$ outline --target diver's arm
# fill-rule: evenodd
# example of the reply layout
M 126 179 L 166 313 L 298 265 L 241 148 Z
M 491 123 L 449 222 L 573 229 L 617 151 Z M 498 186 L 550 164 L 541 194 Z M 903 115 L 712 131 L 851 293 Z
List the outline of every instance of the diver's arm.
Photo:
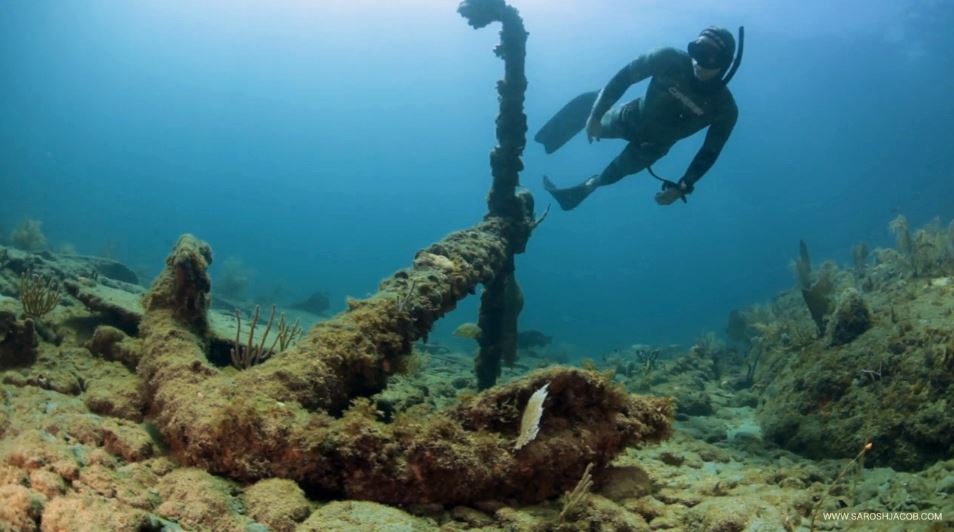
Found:
M 600 92 L 593 106 L 590 116 L 592 119 L 599 120 L 622 96 L 631 85 L 649 76 L 647 75 L 634 79 L 632 72 L 632 68 L 635 63 L 645 62 L 643 56 L 624 67 L 614 76 Z
M 625 66 L 613 77 L 601 91 L 594 104 L 587 122 L 587 133 L 593 133 L 598 131 L 598 127 L 603 116 L 622 96 L 630 86 L 643 80 L 655 74 L 663 58 L 671 50 L 665 49 L 650 52 L 641 56 Z
M 665 181 L 661 191 L 655 195 L 656 202 L 661 205 L 669 205 L 679 199 L 686 201 L 686 196 L 693 192 L 695 183 L 712 167 L 729 137 L 737 119 L 737 111 L 733 105 L 731 109 L 731 113 L 727 112 L 709 126 L 704 143 L 695 156 L 683 177 L 676 183 Z
M 733 102 L 730 107 L 715 121 L 709 127 L 703 144 L 693 159 L 680 182 L 680 187 L 687 192 L 691 192 L 695 184 L 714 164 L 731 134 L 738 117 L 738 111 Z

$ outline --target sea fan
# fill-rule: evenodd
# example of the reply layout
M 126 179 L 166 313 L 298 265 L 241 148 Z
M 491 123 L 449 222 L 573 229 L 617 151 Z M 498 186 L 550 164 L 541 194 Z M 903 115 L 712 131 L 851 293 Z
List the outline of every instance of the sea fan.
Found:
M 899 214 L 896 218 L 889 223 L 889 230 L 895 235 L 897 250 L 909 258 L 913 255 L 913 247 L 911 241 L 911 237 L 907 220 L 904 215 Z

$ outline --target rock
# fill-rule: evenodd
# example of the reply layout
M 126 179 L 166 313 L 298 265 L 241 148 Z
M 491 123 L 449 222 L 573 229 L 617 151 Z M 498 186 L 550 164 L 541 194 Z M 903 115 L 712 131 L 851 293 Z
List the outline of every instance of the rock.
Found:
M 653 480 L 647 472 L 639 467 L 631 466 L 627 467 L 612 467 L 603 472 L 598 479 L 599 486 L 598 490 L 600 494 L 607 498 L 618 502 L 630 498 L 639 498 L 650 494 L 653 490 Z
M 736 407 L 747 407 L 754 408 L 758 406 L 758 396 L 749 390 L 743 389 L 732 395 L 729 402 L 729 406 Z
M 451 353 L 451 349 L 441 344 L 435 343 L 424 343 L 420 345 L 421 350 L 428 354 L 437 355 L 446 355 Z
M 154 512 L 164 518 L 178 522 L 180 526 L 189 529 L 214 530 L 242 530 L 247 522 L 245 517 L 240 514 L 241 503 L 232 496 L 235 488 L 233 484 L 223 479 L 215 477 L 199 469 L 178 469 L 161 478 L 157 487 L 159 494 L 163 501 Z
M 649 526 L 641 515 L 614 504 L 610 500 L 598 495 L 590 495 L 583 517 L 569 524 L 574 525 L 577 530 L 597 530 L 630 531 L 635 532 L 649 530 Z
M 950 495 L 954 495 L 954 474 L 950 474 L 952 475 L 948 475 L 938 482 L 936 486 L 936 491 L 940 493 L 944 493 Z
M 713 416 L 698 416 L 691 417 L 682 425 L 682 429 L 688 434 L 693 437 L 709 443 L 714 443 L 726 440 L 728 427 L 726 421 L 717 418 Z
M 37 530 L 37 523 L 47 499 L 42 495 L 21 485 L 6 485 L 0 487 L 0 501 L 4 502 L 0 506 L 0 530 L 13 530 L 28 531 Z
M 140 425 L 120 420 L 108 419 L 102 422 L 101 428 L 103 436 L 103 448 L 114 455 L 121 457 L 127 462 L 134 462 L 144 460 L 153 456 L 156 451 L 155 443 L 147 431 Z
M 488 527 L 494 525 L 494 520 L 492 516 L 475 509 L 463 506 L 456 506 L 451 510 L 451 515 L 455 520 L 463 522 L 472 527 Z
M 805 511 L 802 497 L 793 497 L 783 491 L 772 489 L 764 489 L 758 493 L 739 496 L 711 497 L 690 509 L 685 518 L 684 528 L 691 530 L 705 530 L 711 532 L 740 532 L 744 530 L 792 530 L 791 524 L 800 522 Z
M 145 395 L 144 384 L 141 378 L 134 374 L 129 373 L 117 363 L 113 363 L 113 371 L 105 371 L 103 375 L 99 375 L 86 381 L 86 388 L 83 394 L 84 403 L 94 413 L 106 416 L 111 416 L 137 422 L 141 421 L 145 407 Z
M 29 486 L 34 490 L 42 494 L 49 499 L 55 498 L 66 492 L 66 483 L 62 477 L 51 471 L 43 469 L 38 469 L 31 472 L 29 478 Z
M 395 508 L 372 502 L 364 501 L 337 501 L 326 504 L 312 513 L 310 517 L 297 528 L 301 531 L 336 531 L 395 532 L 423 532 L 437 529 L 430 522 L 414 516 Z
M 268 526 L 268 529 L 278 532 L 293 531 L 298 524 L 309 516 L 311 507 L 302 490 L 295 482 L 285 479 L 274 478 L 260 481 L 251 486 L 245 491 L 243 498 L 246 504 L 246 514 L 257 522 Z
M 527 530 L 542 530 L 544 525 L 544 518 L 510 507 L 502 507 L 493 515 L 503 530 L 518 530 L 522 531 Z
M 677 412 L 691 416 L 709 416 L 714 412 L 711 400 L 708 394 L 702 391 L 688 391 L 676 397 L 677 405 Z
M 124 284 L 120 287 L 113 287 L 91 282 L 67 281 L 64 285 L 67 291 L 85 305 L 88 310 L 95 312 L 101 312 L 109 316 L 118 324 L 133 329 L 137 328 L 144 311 L 141 301 L 145 289 L 137 286 Z
M 828 321 L 826 334 L 830 345 L 835 346 L 849 343 L 872 327 L 871 315 L 867 305 L 858 291 L 852 288 L 848 288 L 842 292 Z
M 0 486 L 11 485 L 28 485 L 28 477 L 25 471 L 16 467 L 2 463 L 0 463 Z
M 736 498 L 724 498 L 720 499 L 711 499 L 702 504 L 696 506 L 691 512 L 692 524 L 698 526 L 698 529 L 716 532 L 741 532 L 749 524 L 751 511 L 737 502 Z
M 0 311 L 0 370 L 31 365 L 36 361 L 38 341 L 33 320 L 27 319 L 20 322 L 12 312 Z
M 92 494 L 72 494 L 65 497 L 59 497 L 51 501 L 46 507 L 42 516 L 43 530 L 148 530 L 148 514 L 144 511 L 127 506 L 114 499 L 110 499 Z
M 87 345 L 89 351 L 107 360 L 120 362 L 131 371 L 135 371 L 141 356 L 141 341 L 128 336 L 122 331 L 114 327 L 103 325 L 96 328 L 92 338 Z
M 130 268 L 119 262 L 109 258 L 94 256 L 71 255 L 60 260 L 69 261 L 90 267 L 98 274 L 111 279 L 135 285 L 141 283 L 138 277 Z
M 27 371 L 7 372 L 0 380 L 3 384 L 8 384 L 19 387 L 30 386 L 53 391 L 66 395 L 79 395 L 82 390 L 82 383 L 76 375 L 68 371 L 52 371 L 48 372 L 43 368 L 32 367 Z
M 658 518 L 667 514 L 667 505 L 651 496 L 646 496 L 638 499 L 628 499 L 622 502 L 622 506 L 629 511 L 641 515 L 645 520 L 650 521 L 655 525 Z

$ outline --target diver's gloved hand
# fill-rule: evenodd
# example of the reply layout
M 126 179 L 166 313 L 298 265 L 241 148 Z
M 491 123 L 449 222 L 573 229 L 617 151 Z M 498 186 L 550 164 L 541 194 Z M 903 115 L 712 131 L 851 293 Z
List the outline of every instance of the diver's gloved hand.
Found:
M 692 192 L 693 188 L 684 178 L 677 183 L 670 181 L 663 181 L 662 190 L 655 195 L 656 202 L 660 205 L 670 205 L 678 199 L 681 199 L 684 203 L 687 202 L 686 195 Z

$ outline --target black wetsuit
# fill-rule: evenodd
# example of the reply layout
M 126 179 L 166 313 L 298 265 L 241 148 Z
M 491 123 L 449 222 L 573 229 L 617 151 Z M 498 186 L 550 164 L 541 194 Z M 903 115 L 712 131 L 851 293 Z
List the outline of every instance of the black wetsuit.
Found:
M 630 142 L 626 147 L 599 176 L 598 185 L 612 184 L 624 177 L 643 170 L 668 152 L 672 145 L 704 128 L 709 128 L 703 145 L 694 158 L 682 179 L 691 187 L 712 167 L 737 121 L 738 109 L 730 92 L 718 76 L 711 80 L 701 81 L 693 75 L 692 61 L 686 52 L 668 47 L 655 50 L 636 59 L 618 72 L 601 92 L 593 108 L 593 115 L 602 118 L 603 138 L 621 138 Z M 608 112 L 630 86 L 651 77 L 645 96 Z

